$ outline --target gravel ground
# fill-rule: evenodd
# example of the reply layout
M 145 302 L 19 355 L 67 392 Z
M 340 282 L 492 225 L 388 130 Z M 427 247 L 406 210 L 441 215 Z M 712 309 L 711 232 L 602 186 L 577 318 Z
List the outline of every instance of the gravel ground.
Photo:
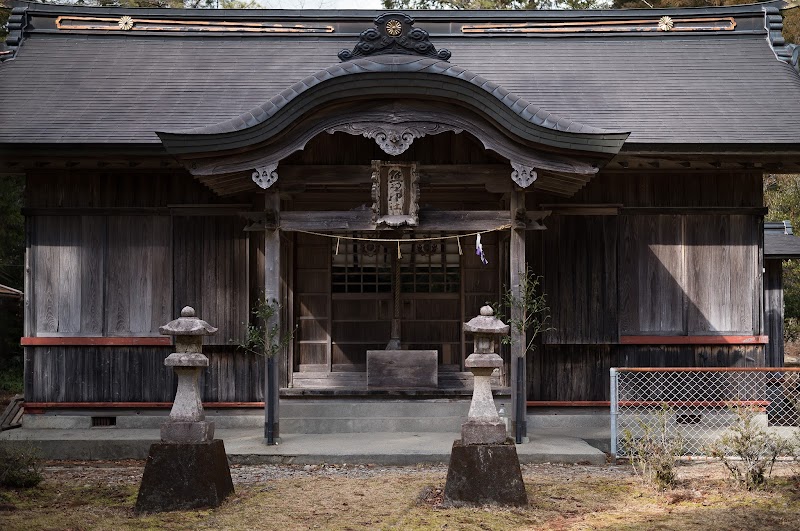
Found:
M 333 464 L 320 465 L 231 465 L 231 473 L 234 484 L 245 485 L 259 484 L 270 480 L 314 477 L 369 478 L 385 476 L 438 474 L 445 477 L 447 471 L 446 465 L 389 466 Z M 80 461 L 48 462 L 44 470 L 46 477 L 57 481 L 79 484 L 83 481 L 88 483 L 97 482 L 110 485 L 138 484 L 141 480 L 145 461 L 84 462 Z M 544 464 L 528 464 L 522 466 L 523 476 L 556 477 L 562 480 L 590 477 L 603 478 L 628 477 L 632 474 L 628 466 L 600 466 Z

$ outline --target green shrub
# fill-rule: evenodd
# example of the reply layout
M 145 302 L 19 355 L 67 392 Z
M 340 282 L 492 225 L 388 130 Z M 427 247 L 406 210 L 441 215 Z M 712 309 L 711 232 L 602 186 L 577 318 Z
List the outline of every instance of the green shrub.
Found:
M 41 464 L 38 452 L 30 449 L 20 450 L 13 449 L 6 444 L 0 445 L 0 485 L 10 487 L 17 487 L 26 488 L 36 486 L 42 481 L 43 477 L 41 473 Z
M 710 445 L 708 452 L 711 457 L 719 458 L 735 482 L 750 491 L 765 485 L 771 474 L 775 462 L 780 455 L 791 455 L 794 445 L 789 441 L 765 430 L 756 420 L 760 412 L 757 407 L 732 407 L 736 417 L 736 422 L 720 439 Z
M 677 481 L 676 458 L 681 455 L 684 447 L 684 441 L 679 433 L 672 433 L 669 427 L 669 419 L 674 415 L 674 411 L 666 405 L 662 405 L 661 409 L 656 412 L 654 420 L 650 422 L 639 420 L 641 435 L 635 436 L 630 429 L 623 431 L 624 441 L 627 456 L 636 473 L 646 481 L 662 489 L 672 488 Z

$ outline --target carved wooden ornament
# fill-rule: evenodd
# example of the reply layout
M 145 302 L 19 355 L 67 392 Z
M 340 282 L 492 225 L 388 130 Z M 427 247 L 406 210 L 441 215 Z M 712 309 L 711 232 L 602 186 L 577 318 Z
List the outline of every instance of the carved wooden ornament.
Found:
M 427 31 L 413 27 L 415 19 L 403 13 L 384 13 L 374 20 L 375 28 L 369 28 L 361 33 L 358 41 L 352 50 L 341 50 L 337 56 L 343 61 L 349 61 L 359 57 L 387 54 L 419 55 L 447 61 L 451 56 L 451 52 L 445 49 L 437 50 L 431 42 Z
M 252 174 L 252 179 L 261 189 L 266 189 L 272 186 L 278 179 L 277 169 L 278 163 L 271 163 L 255 168 Z
M 382 122 L 373 121 L 369 122 L 351 122 L 326 129 L 328 133 L 343 132 L 353 135 L 361 135 L 366 138 L 373 139 L 382 150 L 389 155 L 396 156 L 401 154 L 409 148 L 415 139 L 447 132 L 461 133 L 464 129 L 441 123 L 417 121 L 400 123 Z
M 408 226 L 416 226 L 418 222 L 419 178 L 416 163 L 409 163 L 372 161 L 372 176 L 373 220 L 377 225 L 384 224 L 391 227 Z
M 538 177 L 537 173 L 533 167 L 513 160 L 511 162 L 512 170 L 511 177 L 514 182 L 522 188 L 528 188 Z

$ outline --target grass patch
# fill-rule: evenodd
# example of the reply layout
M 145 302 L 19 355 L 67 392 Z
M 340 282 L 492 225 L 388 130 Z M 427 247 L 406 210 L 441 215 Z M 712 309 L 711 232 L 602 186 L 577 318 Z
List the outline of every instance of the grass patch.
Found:
M 772 484 L 762 491 L 732 489 L 719 462 L 687 466 L 688 472 L 675 489 L 659 492 L 642 485 L 627 467 L 546 466 L 526 467 L 524 475 L 530 503 L 524 508 L 481 507 L 447 507 L 440 502 L 446 476 L 441 469 L 410 474 L 395 470 L 371 477 L 339 476 L 313 473 L 236 485 L 236 493 L 219 508 L 135 516 L 133 509 L 138 488 L 138 477 L 121 474 L 112 467 L 73 468 L 68 477 L 46 468 L 44 482 L 31 489 L 0 489 L 0 525 L 4 530 L 45 529 L 269 529 L 314 530 L 401 529 L 405 530 L 454 529 L 463 530 L 667 529 L 696 531 L 708 529 L 711 522 L 717 529 L 795 529 L 800 512 L 800 482 L 783 466 Z

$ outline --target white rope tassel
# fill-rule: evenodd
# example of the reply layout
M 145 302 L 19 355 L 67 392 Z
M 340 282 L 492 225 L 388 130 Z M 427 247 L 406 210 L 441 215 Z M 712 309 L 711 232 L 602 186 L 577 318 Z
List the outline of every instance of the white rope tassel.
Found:
M 400 247 L 400 242 L 398 239 L 397 244 L 397 249 L 398 259 L 402 258 L 402 255 Z
M 458 246 L 458 251 L 460 256 L 464 255 L 463 254 L 462 246 L 461 245 L 460 241 L 460 237 L 456 237 Z
M 339 249 L 340 239 L 338 236 L 336 242 L 335 255 L 338 255 L 339 253 Z

